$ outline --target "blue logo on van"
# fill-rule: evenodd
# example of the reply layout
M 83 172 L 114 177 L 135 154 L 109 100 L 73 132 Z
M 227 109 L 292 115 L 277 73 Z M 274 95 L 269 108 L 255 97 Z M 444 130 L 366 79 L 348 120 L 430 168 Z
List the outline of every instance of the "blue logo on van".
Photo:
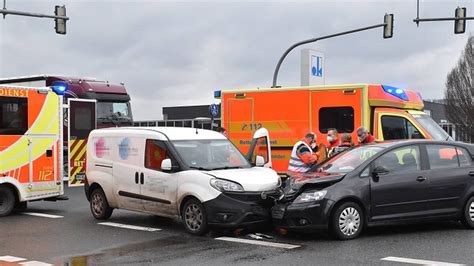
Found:
M 129 149 L 130 142 L 129 138 L 125 138 L 120 142 L 119 147 L 119 155 L 122 160 L 126 160 L 129 156 L 129 152 L 130 148 Z

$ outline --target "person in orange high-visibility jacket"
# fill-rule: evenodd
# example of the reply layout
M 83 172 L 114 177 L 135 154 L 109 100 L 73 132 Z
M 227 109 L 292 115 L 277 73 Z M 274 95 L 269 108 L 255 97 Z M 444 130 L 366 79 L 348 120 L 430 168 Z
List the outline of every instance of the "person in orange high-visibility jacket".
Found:
M 307 172 L 318 160 L 319 154 L 312 151 L 316 146 L 316 135 L 312 132 L 306 134 L 304 139 L 296 143 L 293 147 L 289 164 L 288 171 L 298 173 Z

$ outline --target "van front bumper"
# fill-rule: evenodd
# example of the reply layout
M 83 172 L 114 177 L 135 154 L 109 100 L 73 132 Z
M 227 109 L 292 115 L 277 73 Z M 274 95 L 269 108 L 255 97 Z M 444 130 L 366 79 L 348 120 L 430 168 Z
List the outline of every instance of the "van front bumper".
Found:
M 203 203 L 205 207 L 209 226 L 216 228 L 234 228 L 243 227 L 267 223 L 271 221 L 271 215 L 270 210 L 273 205 L 273 200 L 269 199 L 263 200 L 260 195 L 262 194 L 260 193 L 223 193 L 214 199 Z
M 311 231 L 317 231 L 321 229 L 327 229 L 329 221 L 330 211 L 334 203 L 332 200 L 323 199 L 323 200 L 316 202 L 300 204 L 293 204 L 292 202 L 279 204 L 275 205 L 272 209 L 272 217 L 274 225 L 296 231 L 302 231 L 306 232 Z

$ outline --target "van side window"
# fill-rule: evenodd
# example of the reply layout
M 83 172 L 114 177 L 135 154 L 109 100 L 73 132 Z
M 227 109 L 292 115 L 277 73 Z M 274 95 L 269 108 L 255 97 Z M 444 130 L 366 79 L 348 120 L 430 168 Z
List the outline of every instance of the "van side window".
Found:
M 410 121 L 403 117 L 395 116 L 384 115 L 381 119 L 382 128 L 384 140 L 407 139 L 422 139 L 424 138 L 421 134 Z
M 0 135 L 23 135 L 27 131 L 28 127 L 28 111 L 27 98 L 13 97 L 0 97 Z
M 324 107 L 319 110 L 319 131 L 322 133 L 327 133 L 329 128 L 336 128 L 339 133 L 352 133 L 354 130 L 354 109 L 351 107 Z
M 161 171 L 161 164 L 163 160 L 169 158 L 167 147 L 163 141 L 148 139 L 146 140 L 145 153 L 145 167 L 149 169 L 160 171 Z
M 431 169 L 454 168 L 459 166 L 457 155 L 456 148 L 451 146 L 445 145 L 427 145 L 427 151 L 429 160 L 430 168 Z

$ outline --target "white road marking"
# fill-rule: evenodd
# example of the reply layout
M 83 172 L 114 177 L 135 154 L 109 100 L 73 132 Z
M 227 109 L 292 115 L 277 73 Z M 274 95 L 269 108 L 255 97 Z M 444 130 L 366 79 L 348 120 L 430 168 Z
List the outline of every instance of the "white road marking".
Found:
M 11 262 L 15 262 L 24 261 L 27 259 L 18 257 L 10 256 L 0 256 L 0 261 Z
M 37 261 L 29 261 L 25 262 L 19 263 L 20 265 L 31 266 L 53 266 L 53 264 L 46 263 Z
M 442 266 L 461 266 L 465 264 L 459 264 L 443 262 L 426 260 L 412 259 L 408 258 L 396 257 L 385 257 L 387 258 L 383 258 L 380 260 L 387 261 L 391 261 L 396 262 L 407 263 L 423 265 Z
M 280 243 L 271 242 L 255 240 L 237 238 L 229 237 L 219 237 L 214 239 L 218 240 L 227 241 L 233 242 L 244 243 L 248 244 L 266 246 L 280 248 L 289 249 L 293 249 L 301 247 L 300 245 L 295 245 Z
M 22 214 L 27 215 L 40 217 L 49 218 L 55 219 L 64 218 L 64 216 L 55 215 L 39 213 L 31 212 L 22 212 Z
M 162 229 L 157 228 L 145 227 L 130 225 L 116 223 L 110 222 L 104 222 L 100 223 L 97 224 L 101 225 L 111 226 L 114 227 L 123 228 L 137 230 L 146 231 L 150 232 L 161 231 Z

